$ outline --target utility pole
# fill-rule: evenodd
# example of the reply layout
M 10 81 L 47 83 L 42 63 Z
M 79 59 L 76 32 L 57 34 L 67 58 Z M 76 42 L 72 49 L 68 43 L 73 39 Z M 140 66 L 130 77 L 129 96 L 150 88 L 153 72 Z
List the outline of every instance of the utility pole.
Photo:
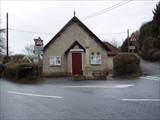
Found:
M 8 12 L 6 15 L 6 54 L 8 58 L 9 55 L 8 42 Z
M 130 52 L 129 47 L 130 46 L 129 43 L 129 29 L 127 29 L 127 35 L 128 47 L 128 54 Z

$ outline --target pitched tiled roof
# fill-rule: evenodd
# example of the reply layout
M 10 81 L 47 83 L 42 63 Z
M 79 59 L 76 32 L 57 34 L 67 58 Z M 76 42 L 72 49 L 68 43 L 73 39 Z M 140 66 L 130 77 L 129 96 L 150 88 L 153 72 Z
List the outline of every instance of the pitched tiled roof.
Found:
M 108 42 L 104 42 L 104 44 L 111 50 L 108 52 L 108 56 L 113 56 L 117 55 L 120 51 L 119 49 L 115 47 L 111 44 Z
M 76 23 L 84 29 L 89 35 L 90 36 L 94 38 L 97 42 L 98 43 L 107 51 L 110 51 L 109 47 L 104 44 L 96 35 L 83 24 L 78 18 L 74 16 L 60 31 L 44 46 L 44 52 L 52 42 L 53 44 L 56 39 L 57 38 L 62 34 L 60 33 L 64 33 L 62 32 L 66 30 L 65 29 L 69 26 L 74 23 Z

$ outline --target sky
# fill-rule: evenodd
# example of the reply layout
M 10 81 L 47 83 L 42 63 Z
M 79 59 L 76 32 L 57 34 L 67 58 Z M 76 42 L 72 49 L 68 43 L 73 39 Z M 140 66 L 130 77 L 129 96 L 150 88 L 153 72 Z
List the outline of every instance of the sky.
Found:
M 9 17 L 9 49 L 10 53 L 15 54 L 19 54 L 24 53 L 24 47 L 34 44 L 34 38 L 40 37 L 44 40 L 44 44 L 50 41 L 53 36 L 74 16 L 73 11 L 75 10 L 77 17 L 94 33 L 98 36 L 101 40 L 111 42 L 115 41 L 120 46 L 123 42 L 127 36 L 127 30 L 129 28 L 130 34 L 135 31 L 139 29 L 142 24 L 148 21 L 152 20 L 153 16 L 152 11 L 155 7 L 159 0 L 133 0 L 121 6 L 116 8 L 109 11 L 103 10 L 105 9 L 119 3 L 124 0 L 118 1 L 119 0 L 110 1 L 112 0 L 95 1 L 89 0 L 91 1 L 42 1 L 44 0 L 38 1 L 5 1 L 1 0 L 0 3 L 0 27 L 5 29 L 6 25 L 6 14 L 8 11 Z M 95 16 L 90 17 L 88 16 L 93 14 L 93 13 L 97 13 Z M 101 11 L 100 13 L 96 12 Z

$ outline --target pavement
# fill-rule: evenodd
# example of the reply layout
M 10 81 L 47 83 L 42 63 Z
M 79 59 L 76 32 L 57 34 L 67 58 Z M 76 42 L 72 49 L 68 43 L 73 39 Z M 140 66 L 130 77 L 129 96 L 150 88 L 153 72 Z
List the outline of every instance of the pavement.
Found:
M 0 80 L 0 120 L 160 120 L 160 74 L 154 73 L 145 75 L 137 78 L 124 80 L 116 78 L 109 78 L 106 80 L 101 80 L 75 81 L 70 78 L 54 78 L 46 79 L 45 83 L 39 84 L 28 85 L 22 84 L 18 84 L 14 83 L 4 80 Z M 149 73 L 150 73 L 148 69 L 144 69 Z M 154 70 L 158 71 L 155 66 Z

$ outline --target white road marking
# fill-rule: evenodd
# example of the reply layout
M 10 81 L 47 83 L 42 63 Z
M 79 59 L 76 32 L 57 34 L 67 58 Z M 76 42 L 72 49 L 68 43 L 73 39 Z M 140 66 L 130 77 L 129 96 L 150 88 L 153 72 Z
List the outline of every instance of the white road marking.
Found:
M 124 101 L 137 102 L 143 102 L 147 101 L 156 102 L 160 102 L 160 99 L 122 99 L 120 100 Z
M 40 97 L 51 98 L 55 98 L 59 99 L 64 98 L 60 96 L 56 96 L 44 95 L 35 94 L 27 93 L 23 93 L 12 91 L 8 91 L 8 93 L 13 94 L 21 95 L 28 96 L 33 96 Z
M 160 79 L 160 77 L 158 76 L 146 76 L 144 77 L 139 77 L 142 79 L 146 79 L 150 80 L 159 81 Z
M 109 85 L 107 86 L 106 86 L 102 85 L 104 86 L 100 85 L 95 85 L 97 86 L 93 85 L 86 85 L 74 86 L 76 85 L 70 86 L 62 86 L 60 87 L 67 88 L 126 88 L 134 86 L 135 85 L 130 84 L 128 85 L 114 85 L 110 86 Z
M 114 87 L 119 88 L 126 88 L 134 86 L 135 85 L 130 84 L 132 85 L 117 85 Z

